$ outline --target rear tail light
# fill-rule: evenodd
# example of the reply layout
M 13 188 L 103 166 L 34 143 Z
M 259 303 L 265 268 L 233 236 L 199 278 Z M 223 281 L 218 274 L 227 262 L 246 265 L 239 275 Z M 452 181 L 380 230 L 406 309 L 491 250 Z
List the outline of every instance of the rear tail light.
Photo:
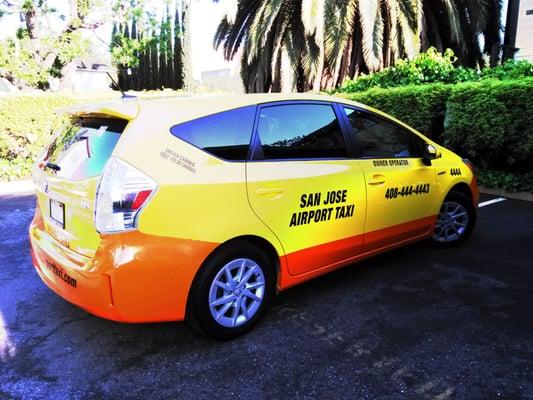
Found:
M 102 174 L 96 196 L 95 217 L 95 221 L 96 229 L 101 233 L 117 232 L 132 229 L 136 227 L 136 219 L 143 206 L 151 195 L 155 192 L 157 185 L 153 180 L 131 165 L 117 158 L 111 157 L 108 161 Z

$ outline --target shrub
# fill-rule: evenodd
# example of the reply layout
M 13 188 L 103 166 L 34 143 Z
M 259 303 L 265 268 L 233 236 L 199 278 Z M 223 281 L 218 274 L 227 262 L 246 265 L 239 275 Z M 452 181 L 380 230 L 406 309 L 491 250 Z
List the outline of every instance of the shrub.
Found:
M 529 172 L 524 174 L 516 174 L 508 172 L 493 170 L 482 170 L 477 173 L 478 184 L 493 188 L 499 188 L 509 192 L 515 192 L 520 191 L 533 192 L 533 172 Z
M 435 48 L 431 48 L 425 53 L 421 53 L 415 58 L 411 60 L 399 60 L 396 65 L 368 75 L 362 75 L 356 78 L 346 80 L 340 88 L 341 92 L 355 92 L 367 90 L 374 87 L 388 88 L 409 85 L 417 85 L 433 83 L 456 83 L 486 79 L 513 80 L 533 76 L 533 64 L 525 60 L 519 61 L 509 60 L 494 68 L 485 68 L 481 70 L 459 66 L 455 67 L 456 59 L 452 50 L 448 49 L 441 55 Z
M 533 157 L 533 77 L 519 81 L 500 81 L 488 80 L 477 83 L 465 83 L 454 86 L 447 101 L 446 110 L 444 144 L 460 151 L 466 154 L 473 159 L 484 169 L 491 169 L 524 172 L 530 170 Z
M 512 80 L 520 79 L 526 77 L 533 77 L 533 64 L 526 60 L 507 60 L 506 62 L 493 68 L 486 68 L 482 70 L 481 78 L 485 79 Z
M 344 92 L 353 92 L 365 90 L 374 87 L 379 87 L 384 88 L 409 85 L 416 85 L 439 82 L 448 83 L 453 81 L 454 64 L 455 58 L 452 50 L 447 49 L 444 54 L 438 53 L 436 49 L 432 48 L 425 53 L 422 53 L 412 60 L 399 60 L 396 65 L 368 75 L 363 75 L 352 80 L 345 81 L 340 90 Z

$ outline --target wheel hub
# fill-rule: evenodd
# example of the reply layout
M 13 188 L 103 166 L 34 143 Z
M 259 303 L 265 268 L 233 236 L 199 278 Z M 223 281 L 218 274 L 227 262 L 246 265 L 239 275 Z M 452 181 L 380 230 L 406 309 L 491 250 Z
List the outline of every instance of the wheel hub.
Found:
M 235 327 L 243 324 L 254 316 L 260 307 L 264 298 L 265 292 L 265 279 L 264 274 L 261 268 L 255 261 L 245 258 L 239 258 L 231 261 L 222 267 L 215 277 L 211 285 L 209 292 L 209 307 L 212 316 L 217 323 L 225 327 Z
M 465 232 L 468 225 L 469 219 L 468 213 L 466 209 L 463 205 L 453 201 L 445 201 L 442 206 L 435 228 L 433 235 L 433 239 L 439 242 L 451 242 L 459 239 Z

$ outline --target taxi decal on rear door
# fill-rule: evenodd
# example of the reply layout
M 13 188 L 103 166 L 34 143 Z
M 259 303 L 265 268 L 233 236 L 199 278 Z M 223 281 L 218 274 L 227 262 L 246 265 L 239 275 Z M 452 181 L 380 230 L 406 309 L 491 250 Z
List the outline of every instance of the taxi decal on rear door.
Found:
M 300 198 L 300 209 L 306 209 L 305 211 L 299 211 L 292 214 L 289 226 L 290 227 L 333 220 L 343 218 L 348 218 L 353 216 L 355 209 L 355 204 L 344 204 L 347 200 L 347 190 L 328 191 L 323 197 L 321 192 L 306 194 L 302 194 Z

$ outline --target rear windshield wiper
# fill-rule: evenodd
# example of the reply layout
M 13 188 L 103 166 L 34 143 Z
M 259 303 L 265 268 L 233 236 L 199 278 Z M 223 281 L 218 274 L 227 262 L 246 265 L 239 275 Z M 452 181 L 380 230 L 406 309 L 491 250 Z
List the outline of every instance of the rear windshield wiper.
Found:
M 46 170 L 46 168 L 50 168 L 52 170 L 57 172 L 61 170 L 61 168 L 60 166 L 56 164 L 51 162 L 47 162 L 44 167 Z

